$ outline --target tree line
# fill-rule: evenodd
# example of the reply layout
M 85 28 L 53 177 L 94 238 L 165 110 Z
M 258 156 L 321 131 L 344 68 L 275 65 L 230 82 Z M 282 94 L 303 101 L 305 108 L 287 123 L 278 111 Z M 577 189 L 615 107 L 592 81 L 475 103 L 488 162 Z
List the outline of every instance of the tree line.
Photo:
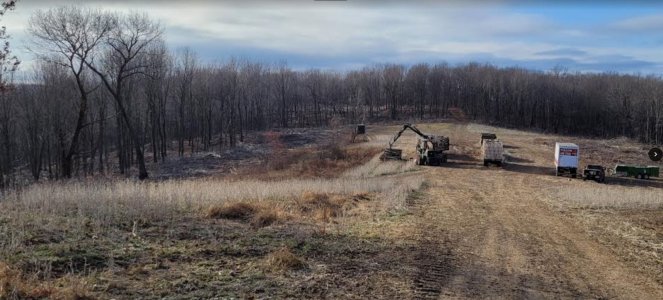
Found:
M 624 136 L 659 145 L 663 139 L 663 82 L 660 77 L 606 73 L 570 73 L 560 68 L 545 72 L 473 63 L 452 66 L 445 63 L 412 65 L 382 64 L 341 72 L 315 69 L 295 71 L 285 63 L 265 64 L 236 59 L 204 64 L 191 49 L 169 50 L 164 41 L 163 28 L 144 14 L 120 14 L 75 7 L 59 7 L 37 11 L 31 19 L 28 31 L 33 38 L 32 51 L 40 57 L 28 80 L 0 93 L 0 185 L 5 186 L 17 178 L 17 170 L 28 170 L 34 180 L 67 178 L 116 172 L 148 178 L 146 162 L 158 163 L 170 156 L 181 156 L 199 151 L 214 151 L 243 142 L 246 136 L 257 131 L 275 128 L 327 126 L 331 123 L 354 123 L 408 120 L 440 119 L 462 114 L 467 120 L 506 127 L 537 130 L 546 132 L 607 138 Z

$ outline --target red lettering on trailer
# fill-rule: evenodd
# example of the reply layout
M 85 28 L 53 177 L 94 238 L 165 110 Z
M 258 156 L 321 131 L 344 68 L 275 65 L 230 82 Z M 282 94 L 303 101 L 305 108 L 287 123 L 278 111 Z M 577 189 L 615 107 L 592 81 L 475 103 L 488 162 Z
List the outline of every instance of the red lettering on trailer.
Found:
M 560 155 L 569 156 L 577 156 L 577 149 L 570 149 L 560 148 L 559 153 L 560 151 Z

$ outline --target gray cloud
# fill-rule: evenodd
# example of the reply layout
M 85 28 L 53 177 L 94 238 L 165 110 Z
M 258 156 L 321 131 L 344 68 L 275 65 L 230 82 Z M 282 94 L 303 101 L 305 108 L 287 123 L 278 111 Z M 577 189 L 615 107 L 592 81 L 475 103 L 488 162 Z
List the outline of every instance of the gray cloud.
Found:
M 119 11 L 145 11 L 165 25 L 168 43 L 174 48 L 188 46 L 199 52 L 206 61 L 221 60 L 231 56 L 242 57 L 269 63 L 285 59 L 297 68 L 315 67 L 338 68 L 388 62 L 410 64 L 422 61 L 460 63 L 474 60 L 504 66 L 514 65 L 544 70 L 560 65 L 580 71 L 661 72 L 659 54 L 655 49 L 631 45 L 620 40 L 613 41 L 610 30 L 638 32 L 655 28 L 663 23 L 651 17 L 632 18 L 610 24 L 615 28 L 603 30 L 601 38 L 610 42 L 599 44 L 592 32 L 570 23 L 560 24 L 542 14 L 507 9 L 501 4 L 514 2 L 494 0 L 486 7 L 478 1 L 446 1 L 442 3 L 430 1 L 390 1 L 350 0 L 345 3 L 318 3 L 312 0 L 274 1 L 161 1 L 109 1 L 56 0 L 45 1 L 19 1 L 19 8 L 4 18 L 10 31 L 24 30 L 27 18 L 34 9 L 72 3 Z
M 535 55 L 544 56 L 583 56 L 588 54 L 587 52 L 576 48 L 559 48 L 557 49 L 547 50 L 534 53 Z

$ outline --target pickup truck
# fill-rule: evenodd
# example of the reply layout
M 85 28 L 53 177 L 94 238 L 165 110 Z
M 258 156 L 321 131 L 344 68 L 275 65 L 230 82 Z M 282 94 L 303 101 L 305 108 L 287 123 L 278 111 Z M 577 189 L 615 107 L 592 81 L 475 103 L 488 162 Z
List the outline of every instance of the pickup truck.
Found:
M 587 166 L 583 171 L 583 180 L 593 180 L 599 183 L 604 183 L 605 181 L 605 169 L 603 166 L 597 165 L 587 165 Z

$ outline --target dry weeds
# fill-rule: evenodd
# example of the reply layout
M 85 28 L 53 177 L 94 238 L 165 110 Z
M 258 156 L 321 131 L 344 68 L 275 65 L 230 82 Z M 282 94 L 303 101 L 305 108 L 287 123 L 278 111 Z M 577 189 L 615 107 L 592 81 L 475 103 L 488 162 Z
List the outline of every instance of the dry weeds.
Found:
M 300 258 L 293 254 L 291 250 L 287 247 L 281 247 L 281 248 L 269 254 L 266 258 L 264 264 L 264 268 L 269 271 L 274 272 L 283 272 L 290 271 L 299 270 L 307 268 L 307 264 Z
M 143 183 L 128 181 L 118 181 L 107 183 L 96 182 L 92 183 L 37 184 L 20 191 L 9 192 L 0 204 L 0 209 L 11 212 L 27 212 L 44 216 L 83 217 L 106 226 L 139 220 L 148 221 L 166 220 L 183 213 L 206 209 L 213 205 L 222 204 L 233 201 L 251 201 L 260 202 L 293 199 L 307 192 L 332 194 L 381 193 L 384 202 L 396 205 L 405 200 L 399 191 L 417 189 L 423 180 L 419 178 L 404 177 L 402 178 L 375 178 L 353 179 L 348 178 L 330 179 L 294 179 L 278 181 L 269 181 L 185 180 Z
M 206 218 L 221 219 L 240 220 L 248 222 L 255 228 L 263 228 L 277 223 L 281 223 L 290 218 L 278 207 L 270 207 L 248 202 L 235 202 L 219 205 L 213 205 L 208 208 L 206 212 Z
M 663 208 L 663 192 L 658 188 L 633 187 L 613 186 L 606 185 L 599 188 L 594 186 L 590 187 L 566 187 L 558 189 L 557 194 L 565 201 L 578 208 L 597 208 L 638 209 L 658 209 Z
M 44 299 L 65 300 L 74 299 L 78 300 L 95 299 L 86 292 L 86 285 L 78 279 L 71 276 L 66 276 L 58 280 L 51 282 L 39 282 L 33 279 L 27 277 L 19 270 L 14 269 L 4 263 L 0 262 L 0 299 Z
M 238 202 L 236 203 L 230 203 L 224 204 L 220 206 L 214 205 L 209 208 L 207 212 L 207 217 L 210 218 L 238 219 L 247 219 L 251 217 L 259 209 L 256 205 L 242 202 Z
M 345 178 L 368 178 L 389 175 L 399 174 L 412 171 L 416 169 L 416 163 L 414 160 L 400 161 L 380 161 L 378 156 L 374 156 L 371 160 L 364 164 L 346 171 L 341 176 Z

